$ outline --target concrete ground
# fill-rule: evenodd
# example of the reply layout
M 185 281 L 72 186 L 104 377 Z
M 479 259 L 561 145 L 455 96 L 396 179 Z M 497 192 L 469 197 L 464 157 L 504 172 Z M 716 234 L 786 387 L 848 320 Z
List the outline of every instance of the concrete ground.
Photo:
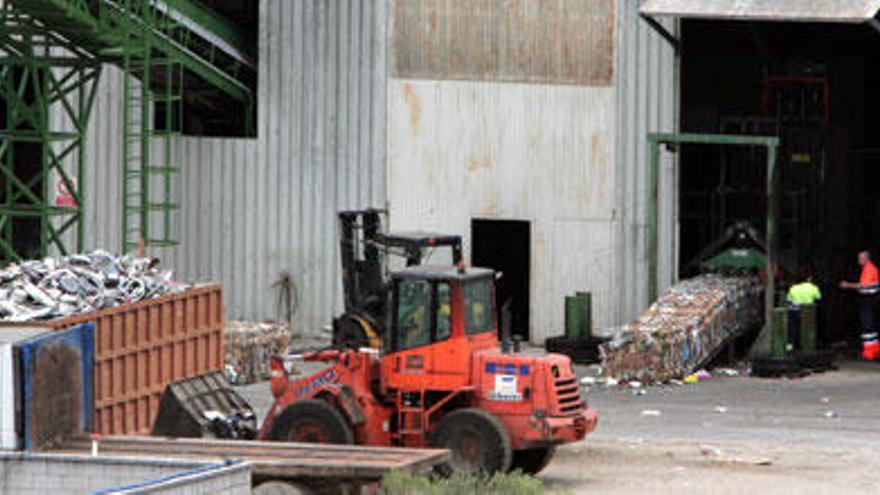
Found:
M 694 385 L 648 387 L 642 396 L 630 388 L 594 389 L 587 398 L 601 416 L 598 429 L 582 443 L 563 448 L 541 477 L 549 487 L 573 493 L 880 493 L 880 366 L 871 363 L 843 362 L 840 370 L 793 380 L 740 377 L 715 377 Z
M 716 376 L 699 384 L 647 387 L 643 395 L 630 388 L 593 388 L 588 397 L 590 405 L 600 413 L 599 428 L 583 442 L 561 448 L 551 465 L 539 476 L 552 492 L 569 493 L 880 493 L 880 365 L 848 361 L 839 370 L 793 380 Z M 267 383 L 240 388 L 262 416 L 271 403 Z

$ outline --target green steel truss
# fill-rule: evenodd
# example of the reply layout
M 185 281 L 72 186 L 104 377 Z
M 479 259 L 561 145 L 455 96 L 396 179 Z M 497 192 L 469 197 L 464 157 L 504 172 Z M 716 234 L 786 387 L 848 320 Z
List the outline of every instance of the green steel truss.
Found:
M 195 0 L 11 0 L 15 7 L 41 21 L 62 36 L 73 41 L 82 49 L 93 54 L 100 54 L 105 61 L 124 67 L 125 42 L 133 24 L 144 23 L 143 34 L 154 48 L 164 54 L 177 58 L 186 69 L 235 100 L 250 103 L 252 99 L 253 49 L 233 25 L 219 17 Z
M 100 73 L 100 61 L 64 39 L 43 28 L 40 23 L 2 3 L 0 7 L 0 117 L 0 260 L 10 261 L 46 255 L 51 246 L 66 254 L 68 244 L 81 251 L 83 243 L 83 193 L 81 187 L 85 172 L 84 139 Z M 56 203 L 58 192 L 67 192 L 67 200 Z M 60 108 L 60 114 L 49 115 L 49 107 Z M 38 232 L 38 243 L 22 242 L 33 237 Z
M 176 245 L 174 231 L 175 179 L 182 167 L 174 162 L 173 139 L 181 126 L 184 91 L 218 94 L 245 106 L 245 129 L 252 129 L 253 90 L 255 83 L 254 45 L 232 24 L 195 0 L 0 0 L 3 18 L 0 23 L 0 105 L 3 128 L 0 134 L 0 257 L 8 261 L 47 253 L 51 245 L 66 253 L 73 237 L 77 251 L 83 247 L 83 179 L 85 171 L 83 141 L 102 63 L 113 63 L 124 70 L 123 175 L 122 250 Z M 53 187 L 69 190 L 74 200 L 59 206 L 53 201 Z M 39 228 L 39 246 L 21 246 L 21 238 Z M 63 131 L 53 129 L 56 104 L 62 108 Z M 39 166 L 34 167 L 34 149 L 39 149 Z M 194 101 L 203 101 L 211 97 L 198 96 Z

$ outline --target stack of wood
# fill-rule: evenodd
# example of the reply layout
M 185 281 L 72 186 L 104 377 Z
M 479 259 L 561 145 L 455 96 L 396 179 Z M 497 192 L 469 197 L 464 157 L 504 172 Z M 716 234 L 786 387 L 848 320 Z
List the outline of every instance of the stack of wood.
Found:
M 612 330 L 612 340 L 600 347 L 604 375 L 618 379 L 654 383 L 683 378 L 705 364 L 730 338 L 760 325 L 763 317 L 763 285 L 757 276 L 734 276 L 702 275 L 681 282 L 667 290 L 636 322 Z
M 290 344 L 291 338 L 290 328 L 285 323 L 271 322 L 256 322 L 228 321 L 224 331 L 226 375 L 232 384 L 248 384 L 269 379 L 269 360 L 272 356 L 284 353 Z

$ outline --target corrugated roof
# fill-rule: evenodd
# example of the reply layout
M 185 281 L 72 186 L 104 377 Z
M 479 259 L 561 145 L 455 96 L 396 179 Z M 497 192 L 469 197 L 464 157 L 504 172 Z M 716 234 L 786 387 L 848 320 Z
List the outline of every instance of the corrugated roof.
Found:
M 855 23 L 864 22 L 875 17 L 880 9 L 880 0 L 646 0 L 640 9 L 640 14 L 652 16 L 669 16 L 714 19 L 816 22 L 832 22 Z

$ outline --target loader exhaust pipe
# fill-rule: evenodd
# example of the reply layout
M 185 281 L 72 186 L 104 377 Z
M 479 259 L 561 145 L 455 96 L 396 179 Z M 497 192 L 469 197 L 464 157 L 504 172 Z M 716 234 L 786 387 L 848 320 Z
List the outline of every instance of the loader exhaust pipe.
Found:
M 514 347 L 513 352 L 517 352 L 519 344 L 512 344 L 510 327 L 511 323 L 511 299 L 507 299 L 502 305 L 501 316 L 501 351 L 506 354 L 511 352 L 511 347 Z

